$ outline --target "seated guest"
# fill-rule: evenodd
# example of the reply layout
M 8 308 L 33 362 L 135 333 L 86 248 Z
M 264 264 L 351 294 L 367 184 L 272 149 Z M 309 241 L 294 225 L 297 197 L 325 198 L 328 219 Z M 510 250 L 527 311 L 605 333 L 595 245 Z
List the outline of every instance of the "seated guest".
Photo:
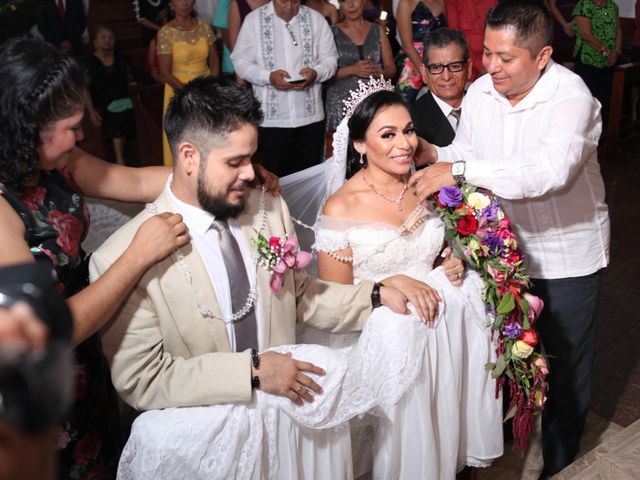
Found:
M 244 21 L 231 56 L 237 75 L 252 84 L 254 93 L 261 102 L 264 113 L 264 119 L 259 130 L 259 153 L 266 168 L 281 177 L 320 163 L 323 159 L 325 125 L 321 83 L 331 78 L 336 70 L 338 56 L 332 33 L 326 20 L 316 11 L 301 5 L 299 0 L 274 0 L 268 4 L 251 12 Z
M 208 77 L 191 81 L 173 97 L 164 122 L 175 161 L 172 176 L 156 201 L 107 240 L 91 259 L 90 269 L 93 282 L 107 271 L 130 241 L 141 223 L 161 212 L 182 212 L 194 242 L 143 275 L 130 296 L 103 333 L 103 347 L 110 364 L 113 383 L 123 399 L 138 410 L 166 409 L 143 414 L 134 425 L 131 439 L 139 438 L 142 427 L 167 432 L 160 423 L 173 415 L 172 407 L 223 405 L 218 410 L 179 409 L 175 415 L 190 418 L 211 414 L 212 423 L 237 405 L 239 428 L 250 419 L 255 388 L 286 404 L 308 405 L 321 390 L 316 380 L 325 373 L 315 365 L 266 349 L 295 342 L 295 323 L 300 320 L 318 328 L 336 331 L 360 331 L 372 311 L 372 293 L 379 288 L 382 303 L 393 302 L 399 312 L 407 310 L 397 290 L 364 281 L 355 287 L 310 279 L 303 270 L 286 270 L 278 295 L 272 292 L 269 269 L 251 262 L 257 230 L 267 238 L 291 236 L 295 230 L 282 198 L 263 194 L 246 186 L 255 176 L 250 160 L 257 147 L 257 127 L 262 119 L 259 102 L 242 87 L 230 81 Z M 157 435 L 147 436 L 133 456 L 126 449 L 119 467 L 122 475 L 133 479 L 137 466 L 144 465 L 147 478 L 175 478 L 167 472 L 181 464 L 181 478 L 207 478 L 203 473 L 214 463 L 183 460 L 220 439 L 240 440 L 224 431 L 209 438 L 193 438 L 192 430 L 215 425 L 206 421 L 165 424 L 180 440 L 169 461 L 163 462 Z M 333 474 L 322 475 L 313 468 L 334 469 L 318 447 L 318 464 L 296 459 L 296 448 L 297 429 L 287 415 L 280 415 L 277 426 L 280 432 L 275 447 L 280 460 L 281 478 L 293 478 L 285 473 L 289 467 L 306 473 L 305 478 L 336 478 Z M 326 442 L 339 441 L 343 469 L 351 462 L 347 429 L 327 434 Z M 238 458 L 215 457 L 218 463 L 237 469 Z M 269 448 L 269 441 L 259 439 L 250 454 Z M 152 450 L 155 457 L 146 463 L 143 451 Z M 234 478 L 238 472 L 221 474 L 214 478 Z M 273 467 L 269 461 L 261 467 L 265 473 Z M 288 452 L 287 463 L 279 456 Z
M 423 138 L 432 144 L 440 146 L 447 146 L 453 141 L 461 113 L 461 106 L 465 86 L 472 73 L 472 62 L 469 58 L 467 41 L 461 31 L 446 28 L 442 28 L 432 32 L 424 40 L 423 64 L 419 67 L 424 83 L 429 86 L 429 91 L 415 102 L 411 107 L 411 113 L 418 136 Z
M 89 57 L 86 62 L 89 75 L 91 100 L 88 104 L 90 117 L 95 126 L 100 126 L 101 120 L 100 112 L 104 117 L 104 123 L 113 142 L 114 150 L 117 164 L 125 165 L 124 154 L 125 140 L 127 136 L 131 138 L 135 129 L 135 121 L 133 115 L 133 105 L 128 93 L 128 84 L 130 80 L 130 66 L 126 58 L 115 50 L 115 37 L 113 31 L 103 25 L 98 25 L 95 30 L 93 43 L 95 48 L 94 54 Z

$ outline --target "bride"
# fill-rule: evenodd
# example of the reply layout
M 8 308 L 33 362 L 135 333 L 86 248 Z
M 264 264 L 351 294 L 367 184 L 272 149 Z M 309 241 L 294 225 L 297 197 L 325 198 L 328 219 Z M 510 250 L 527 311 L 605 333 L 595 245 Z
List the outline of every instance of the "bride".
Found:
M 449 271 L 434 266 L 442 256 L 444 226 L 435 214 L 417 202 L 406 183 L 417 141 L 409 113 L 401 98 L 388 90 L 369 94 L 365 89 L 337 131 L 334 161 L 328 166 L 329 192 L 344 182 L 347 144 L 352 152 L 348 161 L 350 179 L 328 199 L 315 233 L 320 277 L 348 284 L 366 278 L 396 286 L 408 298 L 408 315 L 395 314 L 385 307 L 375 308 L 361 335 L 346 339 L 318 332 L 304 332 L 304 338 L 343 348 L 331 348 L 307 344 L 278 347 L 279 351 L 322 367 L 327 375 L 314 378 L 324 390 L 313 402 L 297 406 L 287 399 L 258 391 L 251 404 L 169 409 L 145 412 L 136 421 L 119 465 L 119 478 L 353 478 L 351 444 L 358 458 L 373 458 L 373 478 L 450 479 L 466 465 L 485 466 L 502 454 L 501 402 L 495 398 L 495 385 L 483 366 L 493 358 L 488 319 L 481 297 L 482 281 L 473 271 L 461 278 L 460 262 L 452 262 Z M 376 429 L 372 442 L 349 441 L 348 421 L 366 413 Z M 379 83 L 372 89 L 385 90 Z

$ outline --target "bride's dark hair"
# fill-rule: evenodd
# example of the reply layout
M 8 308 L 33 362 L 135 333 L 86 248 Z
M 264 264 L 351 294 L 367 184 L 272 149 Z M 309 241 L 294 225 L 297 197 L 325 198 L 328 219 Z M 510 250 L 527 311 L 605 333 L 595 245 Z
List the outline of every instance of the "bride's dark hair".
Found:
M 362 168 L 366 165 L 366 155 L 364 158 L 364 163 L 360 164 L 360 155 L 355 149 L 353 145 L 354 141 L 364 141 L 366 132 L 374 118 L 381 109 L 394 105 L 401 105 L 408 108 L 402 97 L 398 93 L 384 90 L 375 93 L 367 97 L 357 106 L 348 122 L 349 132 L 349 141 L 346 170 L 346 179 L 350 178 Z

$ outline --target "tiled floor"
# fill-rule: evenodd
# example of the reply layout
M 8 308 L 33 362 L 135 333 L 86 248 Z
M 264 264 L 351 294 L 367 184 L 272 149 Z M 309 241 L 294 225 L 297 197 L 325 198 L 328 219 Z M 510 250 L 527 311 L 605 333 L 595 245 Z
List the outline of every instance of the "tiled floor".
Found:
M 601 161 L 611 219 L 611 262 L 605 273 L 601 298 L 591 411 L 577 462 L 556 476 L 557 480 L 580 479 L 620 480 L 640 477 L 640 384 L 640 257 L 637 246 L 640 233 L 640 131 L 622 141 L 620 151 L 616 158 Z M 477 472 L 480 480 L 536 480 L 541 467 L 540 444 L 537 437 L 532 443 L 524 460 L 506 445 L 505 455 L 489 468 Z M 599 445 L 596 451 L 588 453 Z

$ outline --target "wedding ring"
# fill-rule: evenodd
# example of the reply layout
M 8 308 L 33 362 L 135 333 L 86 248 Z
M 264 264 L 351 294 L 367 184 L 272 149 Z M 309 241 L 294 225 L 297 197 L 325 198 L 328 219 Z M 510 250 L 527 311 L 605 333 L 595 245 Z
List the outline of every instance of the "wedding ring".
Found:
M 462 277 L 461 273 L 458 272 L 456 275 L 457 279 L 461 279 Z
M 298 395 L 299 395 L 303 388 L 302 384 L 301 386 L 300 384 L 296 389 L 292 390 Z

